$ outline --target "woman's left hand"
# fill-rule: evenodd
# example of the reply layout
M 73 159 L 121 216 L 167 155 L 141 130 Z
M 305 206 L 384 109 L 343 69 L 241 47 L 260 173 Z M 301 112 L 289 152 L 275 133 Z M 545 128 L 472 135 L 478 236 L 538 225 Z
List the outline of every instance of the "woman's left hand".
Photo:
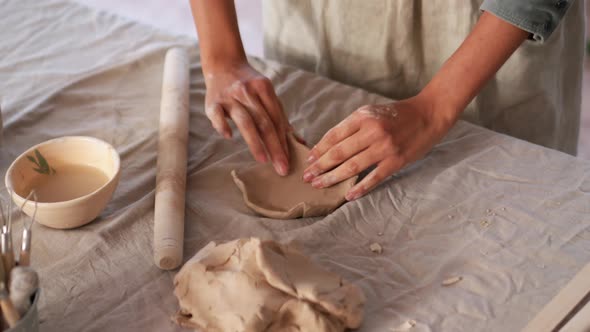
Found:
M 383 180 L 408 164 L 419 159 L 444 137 L 456 120 L 458 112 L 451 110 L 437 109 L 429 98 L 418 96 L 389 104 L 379 105 L 367 105 L 358 109 L 336 126 L 326 133 L 320 141 L 310 152 L 308 160 L 309 165 L 304 172 L 303 181 L 310 182 L 314 188 L 323 188 L 331 186 L 356 175 L 375 164 L 376 168 L 345 194 L 348 201 L 359 198 L 371 190 Z

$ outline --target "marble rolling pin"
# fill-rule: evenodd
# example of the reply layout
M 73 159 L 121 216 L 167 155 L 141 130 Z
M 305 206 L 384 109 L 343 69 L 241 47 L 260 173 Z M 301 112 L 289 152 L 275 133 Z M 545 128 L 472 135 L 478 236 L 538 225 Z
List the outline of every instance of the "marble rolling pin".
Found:
M 186 177 L 187 167 L 187 153 L 189 117 L 189 57 L 185 49 L 173 48 L 166 53 L 164 67 L 160 114 L 155 204 L 154 227 L 154 259 L 157 266 L 162 269 L 169 270 L 177 267 L 182 263 L 183 249 Z

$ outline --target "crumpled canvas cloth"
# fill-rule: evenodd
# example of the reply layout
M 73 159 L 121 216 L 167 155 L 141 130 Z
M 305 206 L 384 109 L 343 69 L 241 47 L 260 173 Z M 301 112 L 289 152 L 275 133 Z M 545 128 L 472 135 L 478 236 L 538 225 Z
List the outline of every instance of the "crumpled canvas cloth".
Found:
M 33 226 L 32 264 L 40 273 L 42 293 L 39 309 L 42 331 L 183 331 L 169 319 L 179 308 L 172 289 L 175 272 L 160 271 L 153 262 L 152 250 L 155 174 L 162 65 L 167 47 L 189 45 L 192 53 L 190 134 L 185 239 L 185 261 L 211 241 L 222 242 L 251 236 L 283 242 L 296 240 L 311 260 L 361 287 L 367 298 L 361 332 L 386 331 L 412 318 L 418 323 L 411 331 L 519 331 L 590 258 L 590 162 L 460 122 L 430 154 L 377 187 L 370 195 L 344 205 L 326 217 L 283 221 L 258 217 L 245 206 L 240 193 L 233 183 L 230 171 L 253 161 L 241 137 L 225 141 L 213 131 L 203 111 L 205 87 L 194 41 L 173 37 L 141 25 L 60 0 L 0 1 L 0 91 L 3 102 L 4 140 L 0 153 L 0 174 L 4 174 L 11 161 L 32 145 L 62 135 L 91 135 L 111 143 L 121 155 L 122 171 L 119 187 L 99 219 L 79 229 L 65 231 Z M 272 80 L 296 131 L 314 145 L 324 133 L 360 105 L 387 101 L 387 99 L 276 63 L 252 59 L 254 65 Z M 461 275 L 463 280 L 449 287 L 441 287 L 442 280 Z M 376 242 L 384 248 L 381 254 L 370 252 L 369 245 Z M 14 234 L 20 234 L 21 217 L 15 219 Z M 21 241 L 15 237 L 15 248 Z

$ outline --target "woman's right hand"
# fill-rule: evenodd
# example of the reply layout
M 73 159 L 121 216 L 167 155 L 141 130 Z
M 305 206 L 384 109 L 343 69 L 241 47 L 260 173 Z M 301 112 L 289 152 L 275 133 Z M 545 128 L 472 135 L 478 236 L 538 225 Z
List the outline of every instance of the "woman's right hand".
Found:
M 207 89 L 205 103 L 206 114 L 216 131 L 226 138 L 232 138 L 232 131 L 227 121 L 228 117 L 232 119 L 246 142 L 255 160 L 263 163 L 268 161 L 267 152 L 277 173 L 284 176 L 289 172 L 289 153 L 286 136 L 291 128 L 285 115 L 281 104 L 275 92 L 271 81 L 245 62 L 236 65 L 224 66 L 217 70 L 209 68 L 205 75 Z

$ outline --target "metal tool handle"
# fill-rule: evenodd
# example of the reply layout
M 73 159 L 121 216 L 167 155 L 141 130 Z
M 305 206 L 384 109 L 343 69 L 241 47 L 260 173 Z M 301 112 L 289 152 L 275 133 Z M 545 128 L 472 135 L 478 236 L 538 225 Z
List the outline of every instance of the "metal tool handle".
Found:
M 22 238 L 22 242 L 21 249 L 19 257 L 19 266 L 29 266 L 30 264 L 31 243 L 32 237 L 32 233 L 30 229 L 25 228 L 24 230 L 23 228 Z
M 2 261 L 4 265 L 4 271 L 6 275 L 4 282 L 8 283 L 9 281 L 11 271 L 15 264 L 14 253 L 12 245 L 12 241 L 11 237 L 9 233 L 0 233 L 0 249 L 2 256 Z

